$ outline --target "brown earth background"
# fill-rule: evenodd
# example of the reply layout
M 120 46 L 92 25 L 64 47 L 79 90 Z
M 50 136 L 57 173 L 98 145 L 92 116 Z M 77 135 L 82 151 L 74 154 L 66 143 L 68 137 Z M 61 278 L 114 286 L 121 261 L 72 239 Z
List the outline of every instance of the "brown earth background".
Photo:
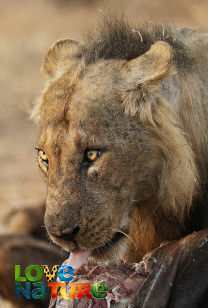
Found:
M 147 20 L 175 22 L 183 26 L 189 26 L 197 28 L 203 32 L 208 32 L 208 1 L 204 0 L 118 0 L 70 0 L 0 0 L 0 57 L 1 61 L 0 70 L 0 184 L 0 233 L 7 231 L 4 225 L 4 218 L 13 208 L 34 207 L 40 204 L 45 199 L 45 186 L 40 176 L 36 164 L 34 148 L 38 138 L 38 130 L 30 120 L 28 114 L 31 104 L 40 93 L 43 86 L 43 80 L 39 70 L 43 58 L 47 50 L 53 42 L 61 38 L 66 37 L 81 40 L 83 32 L 94 25 L 102 13 L 109 12 L 124 13 L 130 21 L 139 22 Z

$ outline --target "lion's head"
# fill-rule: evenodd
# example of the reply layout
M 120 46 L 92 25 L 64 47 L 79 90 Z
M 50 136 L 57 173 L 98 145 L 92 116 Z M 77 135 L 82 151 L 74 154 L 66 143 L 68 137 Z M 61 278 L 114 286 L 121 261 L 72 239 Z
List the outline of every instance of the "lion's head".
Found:
M 83 44 L 67 39 L 56 42 L 49 50 L 42 65 L 42 70 L 47 82 L 43 95 L 33 112 L 33 116 L 38 120 L 41 133 L 38 147 L 39 151 L 38 159 L 41 172 L 48 186 L 48 190 L 45 222 L 47 230 L 53 241 L 69 251 L 77 250 L 88 251 L 96 258 L 100 260 L 123 258 L 130 262 L 136 261 L 150 249 L 159 245 L 162 241 L 179 237 L 182 231 L 182 223 L 190 207 L 196 184 L 196 170 L 192 151 L 183 134 L 176 113 L 162 96 L 160 90 L 161 82 L 174 74 L 174 53 L 169 44 L 154 37 L 153 30 L 144 28 L 138 33 L 122 22 L 116 21 L 104 25 L 100 32 L 87 38 Z M 158 31 L 163 31 L 159 26 Z

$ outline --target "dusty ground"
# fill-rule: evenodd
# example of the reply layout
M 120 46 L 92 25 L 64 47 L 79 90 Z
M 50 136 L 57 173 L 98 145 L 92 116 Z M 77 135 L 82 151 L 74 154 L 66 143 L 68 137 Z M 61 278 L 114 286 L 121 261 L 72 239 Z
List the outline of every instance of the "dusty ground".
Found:
M 204 32 L 208 32 L 208 0 L 176 0 L 172 1 L 164 0 L 107 0 L 103 1 L 89 0 L 34 0 L 0 0 L 0 56 L 1 60 L 0 81 L 0 136 L 1 140 L 0 155 L 0 209 L 2 217 L 14 207 L 35 206 L 44 200 L 45 188 L 36 166 L 34 148 L 37 141 L 38 131 L 29 119 L 27 112 L 32 101 L 37 97 L 43 86 L 42 78 L 39 72 L 41 61 L 48 48 L 55 40 L 65 37 L 81 40 L 81 33 L 94 24 L 102 12 L 124 12 L 130 19 L 141 21 L 147 19 L 173 21 L 183 25 L 197 27 Z M 4 230 L 0 220 L 0 232 Z

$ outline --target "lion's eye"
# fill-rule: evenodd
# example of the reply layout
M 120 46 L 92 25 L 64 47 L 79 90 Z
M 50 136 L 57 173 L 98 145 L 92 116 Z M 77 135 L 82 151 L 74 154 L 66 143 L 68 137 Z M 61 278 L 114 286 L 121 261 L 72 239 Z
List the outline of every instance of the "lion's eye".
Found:
M 49 162 L 47 156 L 42 150 L 38 150 L 38 153 L 39 159 L 41 162 L 42 163 L 48 168 L 49 164 Z
M 99 150 L 87 150 L 86 153 L 86 158 L 89 162 L 93 162 L 97 160 L 99 157 L 101 153 Z

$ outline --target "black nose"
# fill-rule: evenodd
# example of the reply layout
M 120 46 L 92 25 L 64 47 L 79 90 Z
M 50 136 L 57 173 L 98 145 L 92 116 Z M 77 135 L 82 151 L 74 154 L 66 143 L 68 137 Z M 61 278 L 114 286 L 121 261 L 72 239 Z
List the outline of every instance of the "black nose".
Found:
M 76 236 L 80 229 L 80 227 L 78 226 L 76 227 L 70 232 L 61 231 L 63 232 L 60 234 L 51 233 L 51 235 L 52 235 L 60 239 L 65 239 L 63 240 L 71 241 L 69 240 L 73 241 L 75 236 Z

